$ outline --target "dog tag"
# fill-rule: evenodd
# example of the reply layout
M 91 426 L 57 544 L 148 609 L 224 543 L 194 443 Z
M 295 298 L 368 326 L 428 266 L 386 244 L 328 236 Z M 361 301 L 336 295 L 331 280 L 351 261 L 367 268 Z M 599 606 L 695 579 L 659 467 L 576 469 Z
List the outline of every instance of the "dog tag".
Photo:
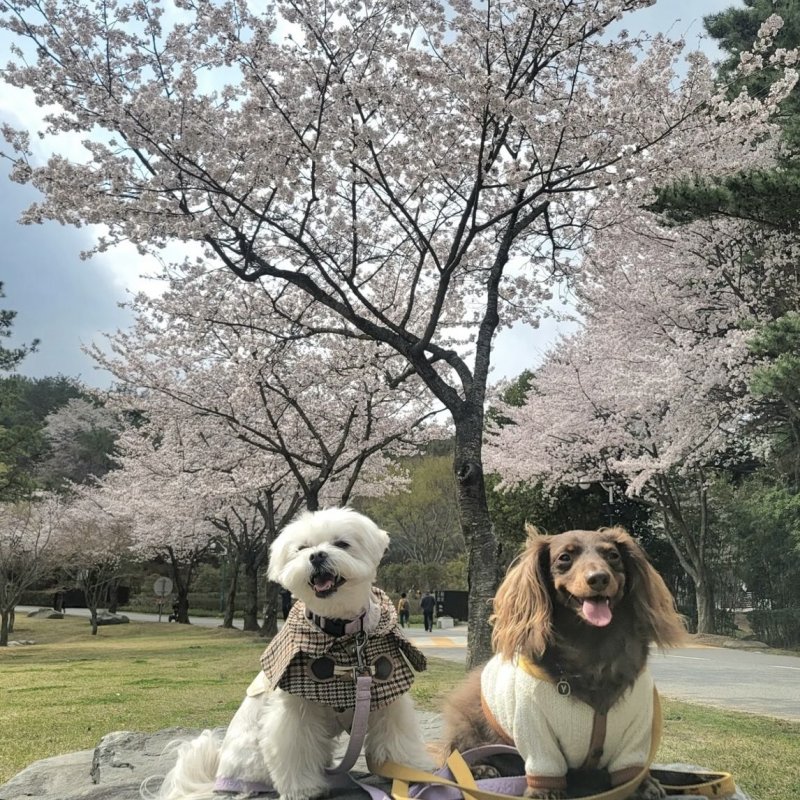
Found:
M 556 688 L 559 695 L 564 696 L 569 696 L 571 693 L 571 687 L 569 683 L 566 679 L 562 679 L 558 681 Z

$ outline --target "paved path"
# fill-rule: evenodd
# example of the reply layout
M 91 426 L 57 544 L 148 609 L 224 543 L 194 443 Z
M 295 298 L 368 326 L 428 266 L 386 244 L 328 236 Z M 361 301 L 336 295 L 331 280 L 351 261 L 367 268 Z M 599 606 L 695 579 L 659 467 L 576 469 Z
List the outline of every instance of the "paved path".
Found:
M 774 654 L 770 650 L 756 651 L 694 645 L 687 648 L 671 649 L 663 653 L 653 649 L 650 665 L 660 692 L 666 697 L 700 703 L 731 710 L 737 710 L 767 715 L 800 722 L 800 657 Z M 415 644 L 428 654 L 463 662 L 466 656 L 467 626 L 460 626 L 449 630 L 438 630 L 428 633 L 421 628 L 412 628 L 405 630 Z

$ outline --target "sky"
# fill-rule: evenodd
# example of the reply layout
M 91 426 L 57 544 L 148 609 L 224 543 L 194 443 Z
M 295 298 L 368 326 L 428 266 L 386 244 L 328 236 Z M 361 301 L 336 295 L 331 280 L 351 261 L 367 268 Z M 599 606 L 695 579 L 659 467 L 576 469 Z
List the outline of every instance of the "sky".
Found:
M 0 277 L 6 297 L 0 300 L 0 308 L 17 311 L 11 339 L 2 343 L 10 347 L 40 339 L 39 349 L 24 360 L 17 371 L 32 378 L 60 375 L 76 378 L 92 387 L 107 388 L 111 376 L 95 367 L 91 358 L 82 351 L 81 346 L 104 341 L 103 336 L 131 323 L 129 312 L 120 306 L 133 291 L 152 291 L 157 284 L 144 276 L 155 268 L 131 249 L 117 250 L 83 261 L 79 254 L 93 245 L 92 230 L 68 228 L 52 222 L 31 226 L 18 225 L 19 214 L 38 196 L 34 189 L 8 181 L 6 165 L 0 166 Z M 672 38 L 684 37 L 691 48 L 702 47 L 714 58 L 715 52 L 708 41 L 701 40 L 703 16 L 740 4 L 740 0 L 658 0 L 656 5 L 627 16 L 623 25 L 630 31 L 667 32 Z M 496 339 L 493 378 L 512 377 L 535 365 L 561 334 L 570 328 L 547 320 L 536 330 L 520 326 L 500 333 Z M 0 122 L 34 130 L 38 110 L 30 96 L 0 82 Z M 0 52 L 8 52 L 9 38 L 0 34 Z

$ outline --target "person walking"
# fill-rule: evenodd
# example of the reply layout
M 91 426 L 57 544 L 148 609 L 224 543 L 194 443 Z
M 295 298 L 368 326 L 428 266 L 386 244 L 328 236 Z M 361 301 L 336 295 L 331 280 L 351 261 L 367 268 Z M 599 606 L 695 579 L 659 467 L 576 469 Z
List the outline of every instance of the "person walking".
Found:
M 410 619 L 410 604 L 407 598 L 407 593 L 403 592 L 401 595 L 397 605 L 398 616 L 401 627 L 406 627 Z
M 433 630 L 433 620 L 435 605 L 435 600 L 430 591 L 426 591 L 420 601 L 420 605 L 423 612 L 423 618 L 425 630 L 429 632 Z

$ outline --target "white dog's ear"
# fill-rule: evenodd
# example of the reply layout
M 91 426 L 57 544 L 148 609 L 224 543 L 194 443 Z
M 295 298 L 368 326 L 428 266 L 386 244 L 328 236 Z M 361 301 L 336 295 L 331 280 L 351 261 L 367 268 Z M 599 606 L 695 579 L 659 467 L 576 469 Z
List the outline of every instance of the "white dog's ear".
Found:
M 293 546 L 294 540 L 289 536 L 283 535 L 279 535 L 270 546 L 267 576 L 273 582 L 280 583 L 280 574 L 288 562 L 290 557 L 290 550 Z M 287 526 L 282 533 L 285 533 L 292 526 Z
M 374 560 L 376 564 L 379 563 L 389 546 L 390 540 L 389 534 L 376 526 L 374 539 L 370 541 L 370 545 L 374 548 Z
M 285 547 L 281 547 L 278 542 L 274 542 L 270 547 L 270 551 L 267 574 L 269 580 L 274 582 L 279 583 L 279 573 L 285 561 L 284 553 Z

